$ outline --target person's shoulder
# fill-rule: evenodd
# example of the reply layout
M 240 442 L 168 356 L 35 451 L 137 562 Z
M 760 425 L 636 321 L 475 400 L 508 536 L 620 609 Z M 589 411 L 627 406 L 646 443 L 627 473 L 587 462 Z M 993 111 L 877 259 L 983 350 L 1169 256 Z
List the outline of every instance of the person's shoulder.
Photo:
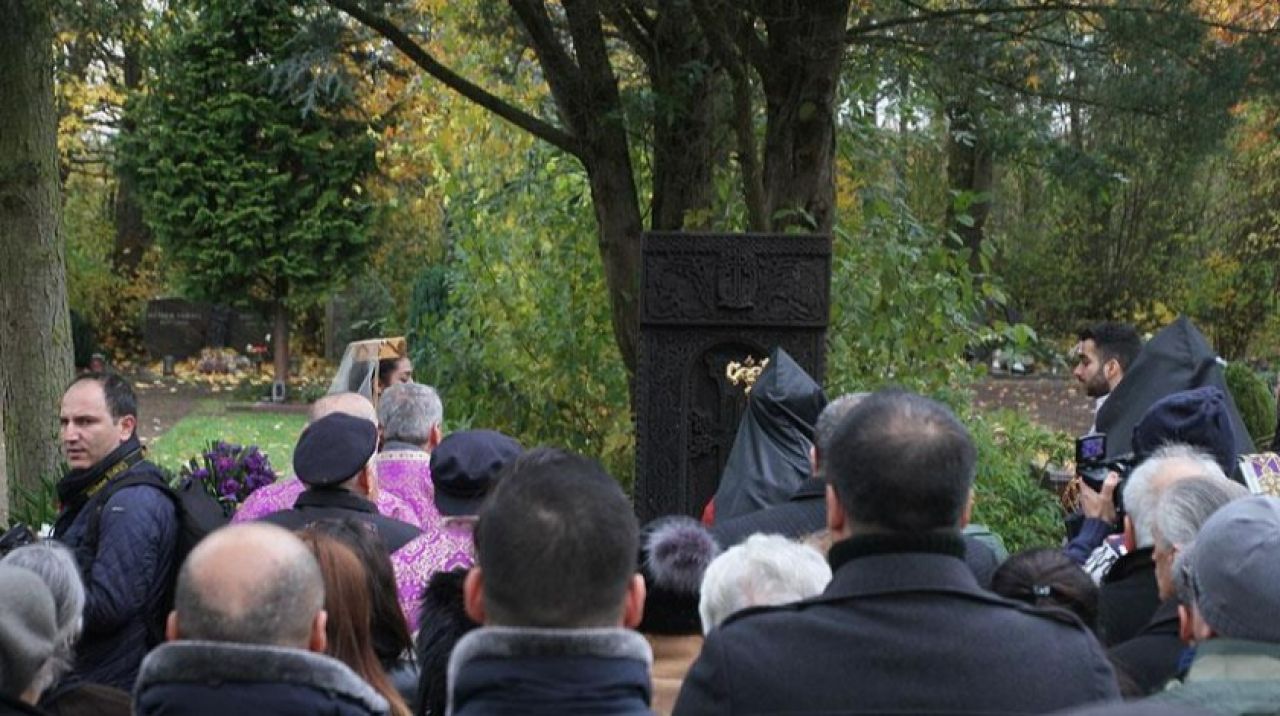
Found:
M 172 489 L 169 485 L 166 474 L 160 468 L 149 462 L 144 460 L 131 468 L 118 478 L 120 484 L 112 491 L 106 503 L 108 509 L 119 507 L 131 509 L 150 509 L 174 511 L 174 499 Z

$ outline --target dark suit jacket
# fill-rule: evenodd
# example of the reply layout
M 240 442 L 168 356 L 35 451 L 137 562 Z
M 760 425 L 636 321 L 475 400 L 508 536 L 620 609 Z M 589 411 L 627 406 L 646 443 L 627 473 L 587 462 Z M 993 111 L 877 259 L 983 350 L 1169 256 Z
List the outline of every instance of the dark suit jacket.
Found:
M 1176 599 L 1170 599 L 1160 604 L 1150 621 L 1136 637 L 1112 647 L 1109 652 L 1118 669 L 1122 671 L 1145 696 L 1161 691 L 1169 681 L 1177 675 L 1182 656 L 1187 647 L 1179 637 L 1179 619 Z
M 821 596 L 790 605 L 745 610 L 708 635 L 702 652 L 686 678 L 675 709 L 675 715 L 774 713 L 850 714 L 1039 713 L 1119 697 L 1114 674 L 1097 640 L 1071 615 L 1007 601 L 980 589 L 959 555 L 962 546 L 955 536 L 909 538 L 863 537 L 843 541 L 832 547 L 833 581 Z
M 1109 647 L 1133 639 L 1148 624 L 1160 603 L 1151 547 L 1130 551 L 1115 562 L 1102 580 L 1099 593 L 1099 628 L 1102 642 Z
M 378 512 L 375 504 L 361 496 L 341 488 L 309 488 L 296 499 L 293 509 L 274 513 L 263 517 L 262 521 L 269 522 L 291 530 L 299 530 L 314 522 L 324 519 L 353 518 L 373 525 L 386 547 L 388 556 L 422 533 L 417 527 L 383 515 Z
M 770 507 L 725 520 L 717 520 L 710 531 L 724 550 L 745 540 L 755 533 L 778 534 L 792 538 L 804 536 L 824 529 L 826 524 L 825 482 L 818 478 L 810 478 L 802 483 L 787 501 Z
M 826 525 L 825 482 L 819 478 L 810 478 L 803 483 L 787 501 L 767 508 L 715 523 L 710 531 L 722 549 L 727 549 L 744 541 L 753 534 L 775 534 L 790 538 L 799 538 L 824 530 Z M 990 587 L 991 579 L 1001 561 L 992 548 L 977 538 L 964 534 L 965 548 L 964 558 L 982 587 L 986 589 Z

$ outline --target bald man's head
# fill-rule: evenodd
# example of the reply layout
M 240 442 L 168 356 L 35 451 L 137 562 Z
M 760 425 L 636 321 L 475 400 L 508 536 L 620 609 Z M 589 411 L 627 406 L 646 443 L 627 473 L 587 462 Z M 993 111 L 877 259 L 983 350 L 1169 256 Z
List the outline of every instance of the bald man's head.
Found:
M 245 523 L 222 528 L 212 533 L 193 549 L 180 570 L 175 595 L 175 606 L 170 627 L 170 638 L 310 648 L 317 615 L 323 620 L 324 587 L 320 569 L 311 552 L 296 536 L 280 527 L 263 523 Z
M 376 425 L 378 421 L 376 411 L 372 403 L 365 397 L 357 393 L 346 392 L 327 395 L 318 399 L 312 404 L 309 414 L 309 422 L 313 422 L 332 413 L 342 413 L 368 420 Z

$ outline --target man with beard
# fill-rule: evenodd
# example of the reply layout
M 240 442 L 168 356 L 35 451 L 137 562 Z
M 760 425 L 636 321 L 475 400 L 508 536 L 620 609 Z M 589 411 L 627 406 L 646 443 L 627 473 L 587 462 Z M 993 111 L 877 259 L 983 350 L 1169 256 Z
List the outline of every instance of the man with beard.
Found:
M 148 648 L 158 642 L 166 590 L 173 577 L 178 524 L 175 505 L 163 490 L 166 480 L 160 469 L 143 459 L 143 450 L 136 435 L 137 401 L 131 385 L 114 373 L 90 373 L 77 378 L 63 394 L 60 411 L 60 438 L 70 472 L 56 485 L 61 508 L 52 535 L 73 550 L 83 577 L 86 593 L 83 634 L 76 650 L 76 665 L 63 683 L 98 683 L 130 691 Z M 142 477 L 148 484 L 135 484 Z
M 1125 372 L 1142 349 L 1142 341 L 1133 325 L 1111 322 L 1094 324 L 1078 333 L 1079 342 L 1075 348 L 1077 364 L 1071 373 L 1083 386 L 1087 396 L 1095 399 L 1095 412 L 1124 377 Z

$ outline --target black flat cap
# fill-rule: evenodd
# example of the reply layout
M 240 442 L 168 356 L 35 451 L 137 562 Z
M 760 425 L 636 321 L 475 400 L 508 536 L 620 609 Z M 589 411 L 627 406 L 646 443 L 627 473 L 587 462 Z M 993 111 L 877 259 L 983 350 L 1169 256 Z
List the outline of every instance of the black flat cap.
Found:
M 293 465 L 295 473 L 302 482 L 310 486 L 321 487 L 339 484 L 353 477 L 368 463 L 377 446 L 377 428 L 371 421 L 342 413 L 332 413 L 308 425 L 300 437 L 293 454 Z
M 499 432 L 490 430 L 470 430 L 451 433 L 442 440 L 432 453 L 430 461 L 431 476 L 435 489 L 435 503 L 442 516 L 476 515 L 484 498 L 491 490 L 501 470 L 521 453 L 522 448 L 516 440 Z

